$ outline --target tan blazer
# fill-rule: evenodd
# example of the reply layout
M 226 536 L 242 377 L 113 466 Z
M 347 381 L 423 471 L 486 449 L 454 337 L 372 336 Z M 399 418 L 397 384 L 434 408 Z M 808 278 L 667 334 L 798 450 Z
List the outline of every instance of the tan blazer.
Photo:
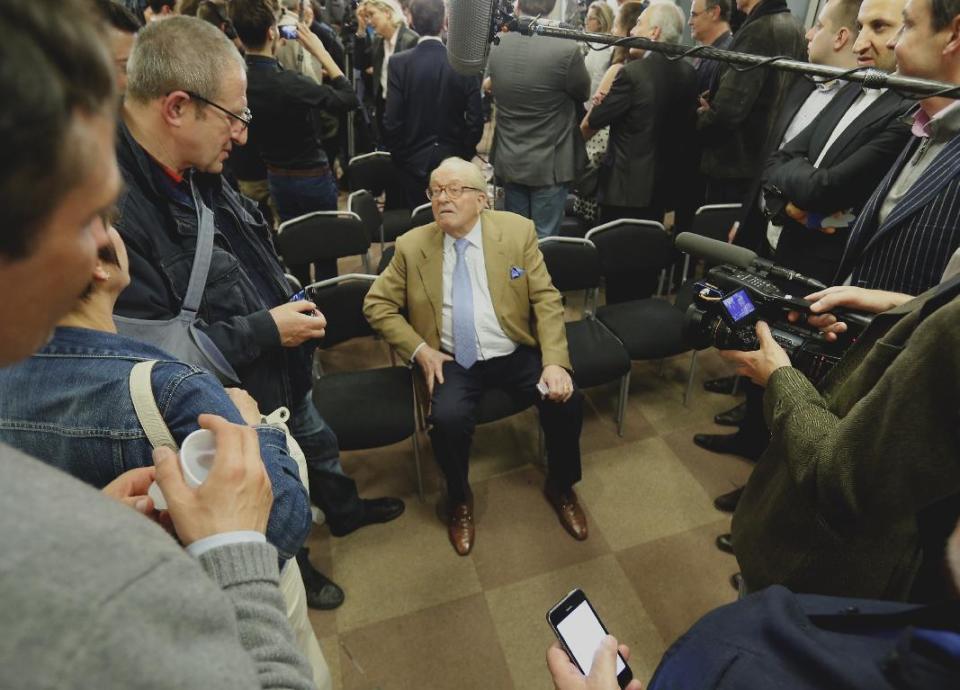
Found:
M 553 285 L 539 249 L 533 222 L 516 214 L 486 210 L 481 215 L 485 266 L 491 297 L 500 325 L 507 337 L 519 344 L 540 348 L 544 365 L 555 364 L 571 370 L 566 339 L 561 296 Z M 421 342 L 439 350 L 442 301 L 443 233 L 435 222 L 412 229 L 397 239 L 395 257 L 373 284 L 364 303 L 364 314 L 372 326 L 408 362 Z M 511 277 L 514 268 L 523 269 L 519 277 Z

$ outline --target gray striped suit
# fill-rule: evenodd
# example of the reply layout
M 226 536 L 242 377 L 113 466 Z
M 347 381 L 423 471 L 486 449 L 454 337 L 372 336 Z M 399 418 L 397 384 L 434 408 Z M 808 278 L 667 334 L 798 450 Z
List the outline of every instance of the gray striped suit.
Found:
M 881 224 L 877 226 L 878 212 L 904 166 L 920 145 L 920 138 L 913 137 L 866 204 L 854 225 L 835 282 L 841 283 L 852 274 L 851 285 L 917 295 L 938 284 L 949 260 L 960 245 L 960 136 L 956 136 L 947 144 Z

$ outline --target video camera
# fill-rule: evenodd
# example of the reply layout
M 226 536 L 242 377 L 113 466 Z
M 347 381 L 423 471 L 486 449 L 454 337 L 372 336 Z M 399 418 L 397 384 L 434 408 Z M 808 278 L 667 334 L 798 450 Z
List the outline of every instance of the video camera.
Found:
M 870 321 L 870 316 L 851 312 L 843 312 L 843 320 L 848 326 L 847 332 L 831 343 L 819 330 L 808 325 L 804 319 L 792 324 L 786 316 L 792 311 L 808 314 L 810 302 L 791 294 L 790 289 L 813 290 L 825 287 L 819 282 L 758 258 L 754 252 L 689 233 L 680 233 L 676 244 L 681 250 L 720 264 L 709 269 L 703 279 L 695 284 L 693 300 L 686 312 L 683 327 L 683 337 L 690 346 L 698 350 L 714 347 L 725 350 L 751 351 L 760 348 L 755 329 L 758 321 L 766 321 L 774 338 L 788 354 L 794 367 L 800 370 L 814 383 L 818 383 L 836 364 Z

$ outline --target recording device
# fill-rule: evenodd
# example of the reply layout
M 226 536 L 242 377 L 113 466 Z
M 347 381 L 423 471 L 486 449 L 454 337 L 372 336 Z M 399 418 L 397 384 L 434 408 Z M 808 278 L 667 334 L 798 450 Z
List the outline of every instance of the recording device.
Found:
M 297 40 L 298 36 L 298 30 L 296 25 L 289 24 L 287 25 L 281 25 L 278 27 L 280 36 L 285 39 L 292 40 Z
M 509 25 L 514 18 L 512 3 L 508 0 L 449 0 L 447 53 L 450 64 L 458 73 L 469 76 L 479 75 L 483 72 L 489 52 L 490 46 L 502 26 Z
M 590 673 L 595 653 L 607 631 L 593 607 L 582 590 L 575 589 L 547 612 L 547 620 L 568 655 L 585 676 Z M 616 666 L 617 680 L 620 688 L 624 688 L 633 679 L 633 672 L 618 651 Z
M 832 369 L 871 320 L 871 316 L 847 311 L 842 313 L 849 330 L 832 343 L 817 329 L 806 324 L 805 319 L 791 324 L 786 316 L 791 310 L 808 315 L 811 302 L 789 293 L 790 282 L 806 285 L 810 279 L 756 257 L 752 251 L 682 232 L 675 243 L 679 249 L 717 263 L 694 288 L 694 298 L 684 317 L 683 338 L 690 346 L 698 350 L 714 347 L 725 350 L 753 351 L 759 348 L 755 325 L 760 319 L 767 322 L 773 337 L 789 355 L 793 366 L 804 373 L 812 382 L 817 383 Z

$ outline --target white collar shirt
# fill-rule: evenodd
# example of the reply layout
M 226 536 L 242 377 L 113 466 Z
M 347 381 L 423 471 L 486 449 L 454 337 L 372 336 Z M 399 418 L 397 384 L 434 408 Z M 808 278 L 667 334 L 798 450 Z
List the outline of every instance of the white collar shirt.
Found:
M 399 34 L 402 28 L 398 26 L 390 39 L 383 39 L 384 53 L 384 58 L 380 75 L 380 82 L 384 99 L 386 98 L 388 86 L 388 67 L 390 58 L 394 54 Z
M 479 360 L 486 360 L 511 354 L 517 347 L 516 343 L 506 336 L 499 323 L 489 289 L 483 249 L 483 237 L 481 223 L 479 217 L 473 228 L 465 237 L 469 243 L 464 253 L 472 290 L 475 326 L 477 336 Z M 453 330 L 453 274 L 457 259 L 455 238 L 445 234 L 444 239 L 442 278 L 443 298 L 441 314 L 441 350 L 454 355 Z

